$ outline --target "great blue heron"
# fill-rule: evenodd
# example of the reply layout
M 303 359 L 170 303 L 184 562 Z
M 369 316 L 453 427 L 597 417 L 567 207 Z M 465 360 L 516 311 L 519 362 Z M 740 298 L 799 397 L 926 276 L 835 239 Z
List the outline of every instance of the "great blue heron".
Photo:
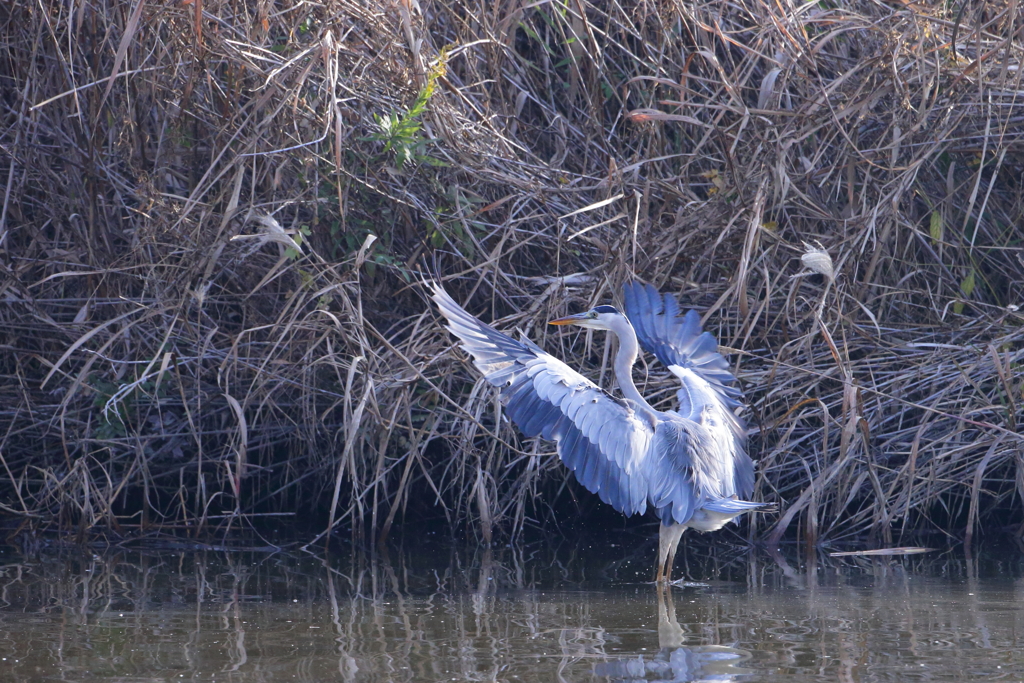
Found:
M 683 317 L 672 294 L 659 295 L 653 287 L 630 282 L 624 289 L 626 316 L 610 305 L 600 305 L 586 312 L 550 321 L 554 325 L 574 325 L 613 332 L 619 341 L 613 367 L 623 398 L 619 400 L 527 339 L 517 341 L 475 318 L 458 305 L 437 282 L 433 284 L 433 299 L 487 381 L 498 388 L 506 413 L 525 435 L 555 441 L 560 459 L 572 470 L 579 483 L 624 515 L 643 514 L 650 505 L 661 520 L 656 582 L 669 582 L 677 546 L 686 528 L 713 532 L 742 513 L 765 506 L 741 499 L 753 493 L 754 465 L 745 450 L 745 429 L 736 414 L 741 394 L 714 337 L 701 329 L 699 314 L 691 310 Z M 630 373 L 638 354 L 638 338 L 643 347 L 656 355 L 681 382 L 678 411 L 664 412 L 655 410 L 638 391 Z

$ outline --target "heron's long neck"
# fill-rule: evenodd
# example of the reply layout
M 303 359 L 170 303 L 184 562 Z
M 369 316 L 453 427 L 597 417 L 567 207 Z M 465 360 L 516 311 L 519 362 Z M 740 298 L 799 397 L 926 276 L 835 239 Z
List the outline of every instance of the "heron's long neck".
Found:
M 631 324 L 624 317 L 613 321 L 610 327 L 611 331 L 616 334 L 619 344 L 614 363 L 614 370 L 621 392 L 625 398 L 634 402 L 643 408 L 653 413 L 654 410 L 637 389 L 632 378 L 631 371 L 638 354 L 638 342 L 636 334 Z

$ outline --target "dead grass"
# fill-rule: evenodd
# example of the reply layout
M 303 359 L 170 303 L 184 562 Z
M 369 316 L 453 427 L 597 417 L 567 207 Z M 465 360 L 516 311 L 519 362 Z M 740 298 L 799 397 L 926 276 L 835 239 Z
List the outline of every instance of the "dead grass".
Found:
M 706 311 L 706 323 L 732 349 L 751 404 L 763 497 L 779 500 L 783 514 L 755 533 L 777 540 L 788 530 L 814 541 L 871 533 L 884 543 L 905 531 L 934 527 L 968 538 L 983 520 L 1013 521 L 1024 481 L 1017 424 L 1021 343 L 1021 53 L 1017 4 L 963 5 L 959 12 L 910 3 L 768 4 L 744 1 L 616 3 L 326 2 L 135 4 L 109 0 L 91 4 L 17 3 L 0 9 L 5 41 L 0 56 L 3 204 L 0 210 L 0 396 L 3 511 L 29 525 L 121 530 L 137 525 L 198 530 L 244 515 L 332 510 L 329 523 L 381 538 L 412 509 L 491 536 L 493 527 L 511 533 L 570 503 L 573 491 L 545 444 L 521 443 L 510 426 L 495 422 L 494 395 L 475 379 L 425 304 L 417 273 L 432 270 L 482 318 L 516 328 L 608 381 L 608 350 L 601 338 L 548 335 L 544 319 L 615 298 L 623 280 L 638 276 Z M 804 243 L 819 245 L 833 261 L 835 282 L 803 270 Z M 643 379 L 668 402 L 666 376 L 653 365 Z

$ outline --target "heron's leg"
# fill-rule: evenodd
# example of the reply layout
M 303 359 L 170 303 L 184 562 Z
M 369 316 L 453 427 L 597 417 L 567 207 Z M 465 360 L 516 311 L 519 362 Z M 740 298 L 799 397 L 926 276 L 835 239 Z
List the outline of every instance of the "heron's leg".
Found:
M 658 568 L 655 580 L 659 582 L 670 582 L 672 569 L 677 548 L 686 525 L 680 524 L 667 525 L 663 524 L 660 527 Z
M 671 576 L 674 566 L 677 549 L 682 536 L 687 527 L 683 525 L 677 525 L 678 529 L 670 548 L 668 562 L 666 569 L 666 581 L 670 582 L 672 581 Z

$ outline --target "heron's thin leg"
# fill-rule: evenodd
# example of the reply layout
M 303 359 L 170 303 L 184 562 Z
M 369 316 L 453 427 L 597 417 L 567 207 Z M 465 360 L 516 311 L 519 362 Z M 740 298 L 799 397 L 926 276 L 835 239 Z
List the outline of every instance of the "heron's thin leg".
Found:
M 680 524 L 673 524 L 669 525 L 661 524 L 659 535 L 659 549 L 658 570 L 655 581 L 660 582 L 671 582 L 671 576 L 676 550 L 686 525 Z
M 674 566 L 675 558 L 678 547 L 678 545 L 685 527 L 683 527 L 680 531 L 678 536 L 675 541 L 670 550 L 666 572 L 666 582 L 672 582 L 671 575 Z
M 655 582 L 660 584 L 665 581 L 665 572 L 667 561 L 669 544 L 666 531 L 669 528 L 664 525 L 659 525 L 659 547 L 656 570 Z

